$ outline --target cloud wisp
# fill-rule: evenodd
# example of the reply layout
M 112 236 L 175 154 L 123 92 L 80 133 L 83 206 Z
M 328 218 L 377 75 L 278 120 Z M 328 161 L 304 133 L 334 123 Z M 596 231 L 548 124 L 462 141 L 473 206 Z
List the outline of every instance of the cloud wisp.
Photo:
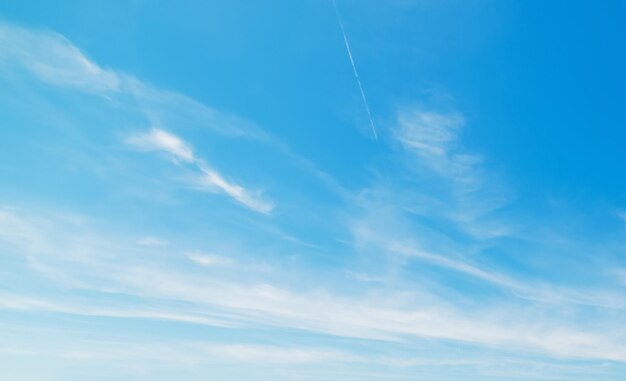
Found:
M 6 212 L 33 232 L 41 246 L 33 249 L 28 238 L 8 240 L 19 248 L 23 254 L 39 258 L 46 266 L 62 273 L 75 288 L 107 293 L 113 290 L 119 294 L 132 296 L 147 303 L 169 301 L 178 308 L 176 312 L 110 310 L 83 298 L 80 307 L 73 307 L 35 296 L 6 295 L 2 307 L 6 309 L 33 310 L 76 314 L 103 315 L 189 322 L 200 324 L 219 324 L 220 320 L 239 326 L 258 327 L 277 327 L 302 330 L 341 337 L 398 342 L 426 339 L 449 340 L 508 350 L 519 350 L 559 357 L 612 360 L 626 363 L 626 347 L 616 331 L 606 327 L 601 330 L 580 326 L 566 314 L 556 314 L 551 306 L 536 305 L 531 309 L 511 304 L 488 304 L 473 312 L 460 310 L 445 300 L 423 290 L 424 295 L 403 291 L 380 294 L 371 290 L 363 290 L 357 295 L 346 295 L 323 289 L 319 283 L 313 290 L 302 284 L 299 291 L 267 281 L 226 280 L 217 273 L 209 277 L 195 274 L 180 267 L 164 268 L 156 262 L 136 261 L 124 253 L 130 249 L 120 246 L 112 257 L 99 242 L 110 242 L 111 238 L 96 238 L 79 259 L 63 254 L 76 239 L 71 227 L 55 224 L 54 232 L 42 233 L 37 227 L 37 220 Z M 479 271 L 464 267 L 461 271 Z M 50 243 L 48 233 L 56 238 Z M 39 273 L 38 267 L 31 270 Z
M 153 128 L 146 132 L 131 135 L 126 138 L 126 143 L 139 150 L 146 151 L 154 151 L 163 152 L 169 155 L 170 159 L 176 163 L 184 163 L 193 165 L 200 174 L 193 183 L 199 188 L 208 191 L 213 191 L 217 190 L 227 195 L 239 203 L 257 212 L 265 214 L 270 214 L 274 207 L 274 203 L 268 201 L 262 198 L 262 192 L 249 190 L 238 184 L 228 181 L 219 173 L 207 165 L 203 159 L 197 158 L 189 144 L 177 136 L 161 129 Z
M 37 31 L 5 23 L 0 23 L 0 44 L 4 47 L 0 53 L 0 63 L 26 68 L 41 80 L 53 85 L 73 88 L 95 94 L 109 94 L 120 90 L 121 82 L 120 77 L 114 72 L 104 69 L 87 58 L 62 35 L 47 31 Z

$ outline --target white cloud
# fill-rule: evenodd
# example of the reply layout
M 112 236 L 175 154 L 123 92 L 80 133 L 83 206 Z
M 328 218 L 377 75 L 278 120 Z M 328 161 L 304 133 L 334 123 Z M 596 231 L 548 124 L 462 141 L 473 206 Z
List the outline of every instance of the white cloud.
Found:
M 397 123 L 392 132 L 394 137 L 406 151 L 415 154 L 421 164 L 433 171 L 444 179 L 456 183 L 452 185 L 465 192 L 475 190 L 481 186 L 482 177 L 479 166 L 482 162 L 481 157 L 475 154 L 470 154 L 459 150 L 457 139 L 459 131 L 465 126 L 465 118 L 459 112 L 439 112 L 416 106 L 415 107 L 402 109 L 397 116 Z
M 406 109 L 398 115 L 398 123 L 397 127 L 393 132 L 395 137 L 405 148 L 414 152 L 427 159 L 440 158 L 447 156 L 456 138 L 457 131 L 464 125 L 464 119 L 459 113 L 452 113 L 448 114 L 431 111 L 427 111 L 420 108 Z
M 73 45 L 61 35 L 49 31 L 28 29 L 0 22 L 0 44 L 3 48 L 0 52 L 0 61 L 7 63 L 20 65 L 30 71 L 44 82 L 54 85 L 76 88 L 83 91 L 95 93 L 103 93 L 117 91 L 120 86 L 120 78 L 113 72 L 102 68 L 87 58 Z
M 275 204 L 262 198 L 262 191 L 251 191 L 237 184 L 228 181 L 214 170 L 213 170 L 203 165 L 200 168 L 204 175 L 198 179 L 197 184 L 200 188 L 205 189 L 210 191 L 216 188 L 225 193 L 240 203 L 258 212 L 265 214 L 270 214 L 274 208 Z
M 69 301 L 52 300 L 48 298 L 14 293 L 1 292 L 0 297 L 0 309 L 28 311 L 53 312 L 81 316 L 106 317 L 155 320 L 197 324 L 215 327 L 234 327 L 238 324 L 233 320 L 229 320 L 208 314 L 172 311 L 172 308 L 165 310 L 154 307 L 150 308 L 109 306 L 85 301 Z
M 194 186 L 198 189 L 205 190 L 213 192 L 217 190 L 229 196 L 239 203 L 257 212 L 265 214 L 270 214 L 274 207 L 274 203 L 268 201 L 263 199 L 261 191 L 255 191 L 249 190 L 238 184 L 228 181 L 220 174 L 215 170 L 211 168 L 201 159 L 196 157 L 190 145 L 186 141 L 175 135 L 161 129 L 154 128 L 144 133 L 137 133 L 129 136 L 125 139 L 126 143 L 142 151 L 161 151 L 167 153 L 176 162 L 183 162 L 193 165 L 199 173 L 194 182 Z
M 527 279 L 511 276 L 501 269 L 490 267 L 470 259 L 459 251 L 463 246 L 458 245 L 446 235 L 434 230 L 424 229 L 412 224 L 401 217 L 379 209 L 372 208 L 369 215 L 354 220 L 350 227 L 358 250 L 370 250 L 380 255 L 389 255 L 401 258 L 404 263 L 418 261 L 481 281 L 485 284 L 509 293 L 516 297 L 544 303 L 592 306 L 613 309 L 621 309 L 626 307 L 626 299 L 619 291 L 608 289 L 591 289 L 579 290 L 544 282 L 537 279 Z
M 143 151 L 162 151 L 171 155 L 172 159 L 190 163 L 196 162 L 192 149 L 188 144 L 178 137 L 161 129 L 153 128 L 148 131 L 149 132 L 131 135 L 126 138 L 126 143 Z
M 480 239 L 492 239 L 512 234 L 514 230 L 506 221 L 492 217 L 494 213 L 511 201 L 510 194 L 492 172 L 488 172 L 481 156 L 463 151 L 458 135 L 465 124 L 464 116 L 457 111 L 439 112 L 420 106 L 402 108 L 397 114 L 396 122 L 392 129 L 392 135 L 406 158 L 406 166 L 400 168 L 401 172 L 395 176 L 386 173 L 384 179 L 390 178 L 399 182 L 398 189 L 393 189 L 386 195 L 391 203 L 399 203 L 398 196 L 405 203 L 398 206 L 405 210 L 438 218 L 442 218 L 453 223 L 469 236 Z
M 161 363 L 175 364 L 187 368 L 203 364 L 215 365 L 228 363 L 243 364 L 247 366 L 284 365 L 294 366 L 323 363 L 327 365 L 331 364 L 353 362 L 365 362 L 367 358 L 350 352 L 321 347 L 295 346 L 283 346 L 262 344 L 234 343 L 224 343 L 208 341 L 169 340 L 149 343 L 138 343 L 131 339 L 118 337 L 113 338 L 99 336 L 86 338 L 75 332 L 61 331 L 66 339 L 62 345 L 56 342 L 47 342 L 43 345 L 17 345 L 0 347 L 0 355 L 15 356 L 43 357 L 67 360 L 129 360 L 135 363 L 139 360 L 157 360 Z M 38 334 L 49 335 L 51 332 L 43 331 Z M 28 342 L 34 341 L 29 337 Z M 377 361 L 376 357 L 370 360 Z
M 199 341 L 172 340 L 144 343 L 138 343 L 129 338 L 93 337 L 87 338 L 72 332 L 59 331 L 56 337 L 62 332 L 64 339 L 61 345 L 55 339 L 42 345 L 7 345 L 0 347 L 0 354 L 7 356 L 29 356 L 33 362 L 38 358 L 55 359 L 55 362 L 68 361 L 74 366 L 78 362 L 107 360 L 108 366 L 121 366 L 120 362 L 138 365 L 143 360 L 153 364 L 157 362 L 162 366 L 173 366 L 177 372 L 195 370 L 202 366 L 210 366 L 212 370 L 218 365 L 244 365 L 251 375 L 258 374 L 259 366 L 267 370 L 268 366 L 291 375 L 302 370 L 301 366 L 306 366 L 307 371 L 299 374 L 298 378 L 315 380 L 324 379 L 343 380 L 368 379 L 414 379 L 416 370 L 423 372 L 425 368 L 458 368 L 454 371 L 498 379 L 538 379 L 573 379 L 582 375 L 592 379 L 602 379 L 614 365 L 604 363 L 594 364 L 586 362 L 549 362 L 530 359 L 512 359 L 504 355 L 481 356 L 469 355 L 462 357 L 458 354 L 441 357 L 434 354 L 426 354 L 419 356 L 396 353 L 386 355 L 357 353 L 324 347 L 308 346 L 285 346 L 262 344 L 205 342 Z M 38 335 L 49 337 L 51 332 L 38 331 Z M 373 371 L 371 365 L 378 367 L 383 366 L 385 370 Z M 26 342 L 32 343 L 31 334 Z M 357 366 L 345 367 L 346 363 Z M 312 368 L 307 365 L 321 365 Z
M 24 27 L 0 21 L 0 68 L 20 68 L 33 75 L 43 82 L 53 86 L 66 87 L 99 95 L 118 101 L 124 111 L 137 111 L 149 120 L 153 125 L 162 126 L 175 125 L 179 128 L 207 128 L 226 136 L 247 138 L 273 145 L 285 154 L 301 161 L 306 161 L 291 152 L 284 144 L 279 142 L 252 122 L 236 115 L 220 111 L 182 94 L 153 87 L 128 74 L 101 67 L 70 41 L 62 35 L 50 30 Z M 168 136 L 154 136 L 155 144 L 173 144 L 167 141 Z M 182 158 L 189 159 L 186 154 L 182 153 Z
M 579 327 L 565 315 L 554 313 L 554 306 L 548 306 L 547 310 L 538 305 L 532 309 L 502 305 L 487 305 L 475 312 L 462 311 L 433 295 L 422 297 L 413 293 L 408 299 L 406 291 L 377 293 L 360 292 L 356 295 L 344 296 L 327 291 L 320 292 L 320 285 L 315 286 L 318 291 L 296 291 L 266 283 L 226 281 L 216 277 L 208 278 L 173 269 L 163 269 L 145 262 L 137 263 L 124 254 L 124 249 L 119 246 L 117 256 L 111 257 L 100 252 L 95 239 L 90 262 L 75 261 L 70 258 L 57 260 L 58 267 L 48 264 L 47 268 L 63 273 L 65 278 L 74 280 L 74 287 L 97 291 L 132 295 L 146 302 L 167 300 L 174 303 L 164 310 L 93 306 L 85 299 L 77 306 L 68 305 L 55 301 L 14 294 L 2 294 L 0 306 L 5 309 L 31 310 L 94 316 L 111 316 L 176 321 L 200 324 L 218 325 L 228 315 L 227 323 L 248 326 L 273 326 L 300 329 L 337 336 L 367 339 L 402 341 L 423 338 L 461 341 L 494 348 L 537 352 L 555 356 L 622 361 L 626 362 L 626 347 L 615 329 L 608 325 L 598 332 Z M 62 242 L 75 240 L 73 233 L 60 231 L 55 234 Z M 66 243 L 55 249 L 51 244 L 49 250 L 62 250 L 73 245 Z M 63 258 L 50 251 L 48 259 Z M 28 245 L 22 248 L 30 252 Z M 126 257 L 125 263 L 118 260 Z
M 231 259 L 226 257 L 209 254 L 197 253 L 194 252 L 185 254 L 188 258 L 195 263 L 201 266 L 220 266 L 229 265 L 233 263 Z
M 399 341 L 421 338 L 453 340 L 502 349 L 530 351 L 561 357 L 614 360 L 626 362 L 626 347 L 620 337 L 577 329 L 569 324 L 520 309 L 497 309 L 466 314 L 448 306 L 442 300 L 437 304 L 397 305 L 397 295 L 388 294 L 379 298 L 365 295 L 349 298 L 328 294 L 295 292 L 265 284 L 248 285 L 205 279 L 175 272 L 137 267 L 117 267 L 98 275 L 113 283 L 118 291 L 150 299 L 183 301 L 208 312 L 213 310 L 228 311 L 240 324 L 256 326 L 265 325 L 295 328 L 353 338 Z M 2 308 L 59 312 L 99 316 L 124 316 L 123 312 L 112 312 L 100 309 L 80 308 L 73 309 L 62 308 L 51 302 L 31 301 L 3 297 Z M 129 312 L 127 316 L 132 317 L 185 321 L 203 324 L 202 319 L 197 317 L 183 317 L 150 313 Z
M 264 345 L 236 344 L 222 344 L 218 345 L 201 345 L 202 350 L 211 356 L 231 361 L 270 364 L 301 364 L 324 363 L 363 361 L 361 357 L 345 352 L 335 350 L 307 348 L 294 348 Z
M 463 311 L 425 290 L 423 295 L 402 290 L 381 292 L 363 291 L 347 296 L 321 290 L 322 285 L 315 285 L 316 292 L 300 287 L 300 291 L 256 281 L 240 282 L 220 279 L 219 274 L 208 278 L 172 268 L 164 268 L 143 260 L 139 262 L 126 254 L 134 249 L 116 245 L 116 255 L 109 254 L 108 240 L 89 232 L 92 237 L 80 258 L 63 253 L 77 241 L 87 244 L 76 232 L 77 227 L 49 216 L 28 218 L 5 212 L 22 225 L 37 227 L 36 220 L 51 220 L 56 231 L 41 235 L 35 227 L 30 231 L 42 244 L 34 248 L 28 241 L 11 242 L 11 235 L 7 236 L 9 242 L 18 244 L 25 255 L 45 259 L 46 277 L 51 271 L 67 285 L 96 292 L 133 295 L 149 305 L 153 301 L 172 301 L 172 305 L 166 308 L 112 307 L 92 305 L 93 301 L 83 299 L 71 304 L 24 295 L 4 293 L 0 299 L 0 307 L 6 309 L 45 311 L 93 316 L 113 316 L 190 322 L 200 324 L 233 324 L 249 326 L 275 326 L 300 329 L 344 337 L 397 341 L 419 338 L 453 340 L 502 349 L 528 351 L 572 358 L 605 359 L 626 362 L 626 342 L 610 320 L 593 330 L 571 317 L 570 312 L 560 314 L 555 305 L 536 304 L 531 307 L 501 303 L 484 305 L 473 311 Z M 438 257 L 432 261 L 486 279 L 492 276 L 479 269 L 445 261 Z

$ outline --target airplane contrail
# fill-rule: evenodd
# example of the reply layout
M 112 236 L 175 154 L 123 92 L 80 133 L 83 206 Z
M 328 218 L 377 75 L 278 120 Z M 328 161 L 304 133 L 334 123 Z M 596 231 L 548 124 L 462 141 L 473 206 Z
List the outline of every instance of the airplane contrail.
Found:
M 340 13 L 335 0 L 332 0 L 336 15 L 343 37 L 346 48 L 350 61 L 356 81 L 358 85 L 363 102 L 368 116 L 372 131 L 377 142 L 378 140 L 378 135 L 373 121 L 371 112 L 364 90 L 357 70 L 350 46 Z

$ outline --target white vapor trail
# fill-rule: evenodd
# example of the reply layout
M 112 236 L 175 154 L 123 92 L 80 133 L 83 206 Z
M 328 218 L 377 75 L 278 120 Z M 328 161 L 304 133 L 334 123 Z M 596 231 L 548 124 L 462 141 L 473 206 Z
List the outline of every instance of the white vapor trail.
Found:
M 344 41 L 351 64 L 356 81 L 358 85 L 363 102 L 368 116 L 372 131 L 377 142 L 378 140 L 378 135 L 373 121 L 371 112 L 364 90 L 357 70 L 345 29 L 335 0 L 332 1 L 335 11 L 340 28 L 343 36 Z

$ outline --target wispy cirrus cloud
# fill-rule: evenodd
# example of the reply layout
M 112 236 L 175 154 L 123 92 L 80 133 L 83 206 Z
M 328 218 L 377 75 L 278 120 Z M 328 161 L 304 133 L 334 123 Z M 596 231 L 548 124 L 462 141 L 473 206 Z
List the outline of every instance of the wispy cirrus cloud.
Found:
M 262 198 L 262 192 L 258 190 L 249 190 L 238 184 L 227 180 L 219 173 L 207 165 L 204 160 L 197 157 L 189 144 L 177 136 L 161 129 L 153 128 L 146 132 L 131 135 L 126 138 L 126 143 L 142 151 L 157 151 L 166 153 L 176 163 L 186 163 L 194 166 L 199 175 L 194 179 L 193 184 L 196 188 L 209 191 L 219 191 L 229 196 L 239 203 L 255 211 L 266 214 L 270 214 L 275 204 Z
M 25 70 L 49 85 L 69 88 L 80 91 L 103 96 L 124 106 L 126 112 L 141 114 L 154 124 L 167 125 L 174 123 L 190 128 L 207 127 L 221 134 L 268 141 L 269 137 L 251 123 L 226 113 L 222 113 L 182 95 L 167 91 L 161 91 L 129 75 L 102 68 L 86 56 L 68 40 L 61 35 L 47 30 L 37 30 L 0 22 L 0 40 L 4 48 L 0 54 L 0 63 L 12 68 Z M 207 191 L 224 193 L 239 203 L 255 211 L 266 214 L 270 214 L 275 204 L 263 199 L 261 191 L 251 190 L 229 180 L 199 158 L 195 157 L 190 145 L 179 137 L 163 129 L 153 128 L 143 133 L 126 136 L 126 142 L 134 147 L 144 151 L 159 151 L 168 154 L 170 158 L 180 163 L 195 165 L 199 175 L 193 186 Z
M 464 149 L 459 137 L 466 124 L 466 119 L 462 113 L 448 107 L 445 111 L 419 104 L 399 108 L 391 128 L 392 141 L 400 148 L 393 154 L 405 158 L 405 165 L 395 177 L 409 191 L 399 194 L 388 194 L 394 203 L 404 202 L 403 208 L 409 212 L 428 215 L 446 219 L 471 236 L 484 239 L 506 236 L 515 230 L 513 225 L 500 219 L 494 219 L 492 215 L 511 201 L 511 193 L 498 178 L 497 174 L 487 170 L 484 158 L 478 154 L 469 152 Z M 403 180 L 409 175 L 414 176 L 415 180 L 409 181 Z
M 184 141 L 178 137 L 166 131 L 155 128 L 152 129 L 144 133 L 135 134 L 131 135 L 126 138 L 126 143 L 142 151 L 158 151 L 167 153 L 171 159 L 177 162 L 180 161 L 188 163 L 195 163 L 196 161 L 192 148 Z
M 103 317 L 148 320 L 185 323 L 218 327 L 234 327 L 238 324 L 231 319 L 227 319 L 222 316 L 198 313 L 192 313 L 188 311 L 174 311 L 171 306 L 167 308 L 152 306 L 118 306 L 102 303 L 87 302 L 78 300 L 71 301 L 53 300 L 37 296 L 9 293 L 1 293 L 0 309 L 8 310 L 38 312 L 47 312 L 88 317 Z
M 618 339 L 605 336 L 601 333 L 577 328 L 558 320 L 539 318 L 528 321 L 519 318 L 520 311 L 499 309 L 470 314 L 459 311 L 439 301 L 439 305 L 425 304 L 410 306 L 402 306 L 365 296 L 355 299 L 332 295 L 321 296 L 314 293 L 295 292 L 266 284 L 246 285 L 220 281 L 205 281 L 188 275 L 140 268 L 120 268 L 116 266 L 117 275 L 108 278 L 118 291 L 149 299 L 165 299 L 192 304 L 210 316 L 211 311 L 225 310 L 244 326 L 252 327 L 256 326 L 294 328 L 337 336 L 371 340 L 402 341 L 422 338 L 459 341 L 488 347 L 509 350 L 515 349 L 561 357 L 626 361 L 626 348 Z M 203 320 L 198 317 L 178 317 L 147 313 L 142 315 L 131 313 L 128 317 L 152 319 L 171 319 L 203 324 Z M 30 307 L 42 311 L 84 314 L 81 310 L 57 310 L 47 302 Z M 4 308 L 14 309 L 18 304 L 5 304 Z M 107 313 L 96 310 L 89 314 L 102 315 Z M 160 279 L 156 286 L 152 279 Z
M 306 364 L 346 362 L 359 362 L 364 361 L 364 358 L 347 352 L 322 348 L 318 349 L 314 348 L 284 347 L 265 345 L 236 344 L 218 345 L 205 344 L 198 347 L 209 355 L 226 360 L 231 361 L 250 363 L 275 364 Z
M 178 266 L 163 267 L 158 262 L 134 259 L 124 253 L 135 249 L 118 246 L 115 256 L 105 252 L 109 249 L 101 243 L 116 240 L 98 238 L 98 234 L 92 233 L 93 241 L 80 258 L 64 255 L 65 247 L 73 247 L 76 237 L 70 226 L 55 225 L 55 245 L 49 242 L 38 248 L 32 248 L 27 241 L 16 241 L 23 253 L 42 259 L 48 269 L 54 269 L 65 277 L 65 284 L 72 284 L 78 289 L 101 293 L 114 293 L 136 297 L 148 306 L 157 301 L 169 301 L 173 304 L 165 309 L 147 311 L 113 310 L 83 299 L 79 307 L 65 306 L 47 298 L 14 294 L 4 296 L 2 306 L 6 309 L 47 311 L 61 313 L 113 316 L 187 322 L 201 324 L 219 324 L 220 316 L 228 322 L 247 327 L 278 327 L 367 340 L 382 340 L 392 342 L 421 339 L 449 340 L 508 350 L 520 350 L 560 357 L 626 361 L 626 349 L 619 335 L 607 335 L 606 327 L 591 328 L 569 318 L 567 313 L 557 314 L 552 306 L 537 304 L 531 309 L 513 304 L 485 304 L 478 310 L 466 311 L 423 289 L 420 293 L 401 290 L 382 294 L 366 289 L 353 296 L 322 289 L 320 283 L 311 289 L 302 284 L 298 290 L 270 282 L 227 279 L 216 274 L 210 277 L 201 276 Z M 451 262 L 441 264 L 483 278 L 481 270 Z M 37 223 L 13 213 L 15 219 L 37 231 Z M 36 234 L 42 242 L 49 241 L 47 234 Z
M 459 135 L 467 120 L 459 111 L 444 111 L 419 105 L 399 109 L 390 132 L 397 149 L 390 154 L 392 160 L 401 161 L 404 165 L 386 172 L 364 189 L 354 203 L 354 213 L 346 225 L 352 234 L 354 247 L 369 261 L 380 266 L 361 269 L 376 279 L 392 274 L 398 279 L 417 263 L 436 269 L 432 276 L 434 284 L 445 288 L 447 279 L 461 277 L 491 289 L 500 290 L 516 298 L 541 303 L 619 310 L 626 306 L 626 300 L 615 285 L 581 288 L 526 274 L 512 273 L 508 267 L 480 253 L 493 248 L 506 251 L 509 247 L 501 241 L 509 238 L 525 242 L 538 234 L 524 225 L 525 221 L 510 214 L 499 215 L 499 211 L 513 201 L 494 172 L 489 171 L 483 159 L 478 155 L 466 152 Z M 536 260 L 533 253 L 524 254 L 524 259 Z M 544 237 L 539 241 L 547 247 L 551 244 Z M 419 278 L 431 278 L 427 272 Z
M 329 379 L 344 380 L 365 379 L 414 379 L 414 372 L 443 367 L 465 373 L 477 373 L 484 377 L 494 377 L 510 379 L 570 379 L 574 376 L 583 375 L 594 378 L 602 378 L 609 364 L 578 364 L 564 361 L 553 363 L 532 359 L 511 360 L 503 356 L 471 356 L 446 358 L 424 355 L 396 354 L 392 355 L 368 354 L 317 346 L 281 346 L 269 344 L 253 344 L 242 342 L 231 344 L 207 341 L 169 340 L 165 342 L 138 343 L 130 339 L 114 339 L 100 340 L 98 348 L 94 348 L 90 340 L 75 334 L 63 331 L 66 342 L 64 346 L 49 343 L 42 347 L 18 345 L 5 345 L 0 348 L 0 354 L 11 357 L 27 357 L 33 359 L 52 358 L 56 361 L 75 366 L 83 363 L 107 361 L 121 361 L 136 364 L 145 361 L 154 361 L 171 366 L 175 369 L 196 371 L 203 366 L 209 366 L 215 371 L 216 361 L 237 366 L 243 363 L 252 375 L 258 374 L 259 367 L 269 367 L 290 374 L 307 369 L 301 379 Z M 384 372 L 366 370 L 366 364 L 386 367 Z M 341 367 L 348 364 L 357 365 L 357 369 Z M 37 333 L 45 336 L 51 333 L 46 331 Z M 316 365 L 315 371 L 311 372 L 310 365 Z
M 190 252 L 185 255 L 193 262 L 201 266 L 221 266 L 230 265 L 234 263 L 234 261 L 226 257 L 210 254 L 194 252 Z
M 393 131 L 394 137 L 400 141 L 404 147 L 415 152 L 421 156 L 427 158 L 442 158 L 448 156 L 456 140 L 456 136 L 459 129 L 463 127 L 465 121 L 462 115 L 457 112 L 444 113 L 431 110 L 426 110 L 419 107 L 402 110 L 398 115 L 397 126 Z
M 618 310 L 626 307 L 626 300 L 617 289 L 611 287 L 597 289 L 589 288 L 579 289 L 551 283 L 535 278 L 530 279 L 509 274 L 506 270 L 477 262 L 468 255 L 463 253 L 463 249 L 470 250 L 465 246 L 457 244 L 443 233 L 413 226 L 398 216 L 391 216 L 382 211 L 373 211 L 375 218 L 362 218 L 355 221 L 352 230 L 356 245 L 362 250 L 375 250 L 386 255 L 394 256 L 407 264 L 419 262 L 478 281 L 485 285 L 501 290 L 518 298 L 555 305 L 571 305 L 590 306 Z M 423 235 L 432 235 L 431 239 L 424 239 Z
M 103 68 L 87 58 L 62 35 L 49 31 L 35 30 L 5 23 L 1 23 L 0 28 L 0 42 L 3 48 L 0 52 L 0 62 L 6 65 L 15 65 L 27 69 L 43 81 L 53 85 L 69 87 L 92 93 L 104 94 L 120 90 L 120 77 L 112 71 Z
M 461 182 L 467 187 L 478 181 L 475 167 L 480 164 L 481 160 L 479 156 L 461 152 L 458 148 L 457 135 L 465 123 L 465 119 L 459 112 L 439 112 L 418 106 L 402 109 L 397 116 L 396 126 L 392 131 L 393 136 L 401 145 L 405 149 L 417 155 L 422 163 L 439 174 L 451 180 Z

